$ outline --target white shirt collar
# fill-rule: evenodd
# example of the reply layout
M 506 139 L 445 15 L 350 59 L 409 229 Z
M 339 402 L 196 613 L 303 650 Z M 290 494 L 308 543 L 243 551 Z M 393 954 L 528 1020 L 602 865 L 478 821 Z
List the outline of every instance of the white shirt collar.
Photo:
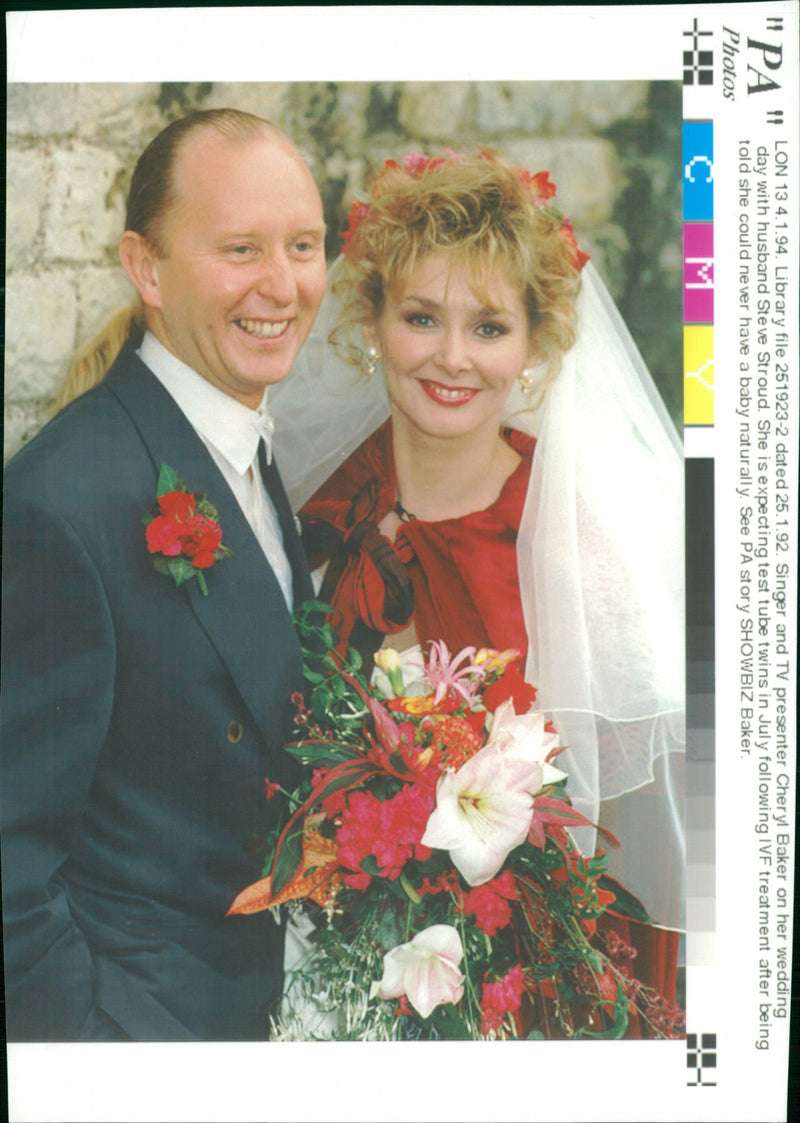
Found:
M 149 330 L 145 334 L 137 353 L 170 394 L 198 434 L 214 446 L 242 476 L 251 466 L 261 438 L 265 441 L 268 463 L 272 456 L 272 436 L 275 424 L 267 408 L 268 389 L 265 389 L 259 408 L 253 410 L 213 385 L 168 350 Z

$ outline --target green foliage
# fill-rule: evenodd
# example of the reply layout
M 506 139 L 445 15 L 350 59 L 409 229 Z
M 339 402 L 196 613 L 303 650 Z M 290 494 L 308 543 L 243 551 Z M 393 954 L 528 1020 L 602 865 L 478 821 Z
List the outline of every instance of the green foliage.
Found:
M 335 611 L 322 601 L 311 600 L 300 606 L 294 617 L 305 659 L 304 675 L 312 687 L 308 699 L 308 706 L 316 722 L 324 728 L 334 728 L 339 741 L 356 744 L 363 744 L 363 723 L 370 714 L 363 698 L 367 691 L 367 683 L 361 673 L 362 659 L 354 649 L 349 649 L 345 658 L 336 651 L 336 633 L 330 621 Z
M 183 490 L 181 483 L 180 478 L 175 470 L 165 463 L 160 464 L 157 488 L 157 498 L 174 491 Z

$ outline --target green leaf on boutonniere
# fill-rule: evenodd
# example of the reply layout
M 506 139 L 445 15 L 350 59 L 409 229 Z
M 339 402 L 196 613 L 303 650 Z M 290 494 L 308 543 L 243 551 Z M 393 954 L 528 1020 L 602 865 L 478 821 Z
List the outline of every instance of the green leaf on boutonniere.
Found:
M 185 490 L 176 471 L 163 462 L 160 466 L 157 488 L 157 497 L 160 497 L 172 491 Z
M 183 557 L 172 557 L 167 559 L 167 568 L 175 582 L 176 586 L 180 586 L 185 581 L 199 575 L 197 570 L 193 566 L 189 560 Z

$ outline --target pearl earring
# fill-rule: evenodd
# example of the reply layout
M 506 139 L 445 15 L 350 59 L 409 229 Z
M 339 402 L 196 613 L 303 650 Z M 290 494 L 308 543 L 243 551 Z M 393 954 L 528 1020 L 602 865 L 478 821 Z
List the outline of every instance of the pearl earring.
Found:
M 528 395 L 532 393 L 536 386 L 536 378 L 534 368 L 524 368 L 518 377 L 521 388 L 524 394 Z
M 380 356 L 378 350 L 373 346 L 367 347 L 366 356 L 367 358 L 366 367 L 367 376 L 372 377 L 376 372 Z

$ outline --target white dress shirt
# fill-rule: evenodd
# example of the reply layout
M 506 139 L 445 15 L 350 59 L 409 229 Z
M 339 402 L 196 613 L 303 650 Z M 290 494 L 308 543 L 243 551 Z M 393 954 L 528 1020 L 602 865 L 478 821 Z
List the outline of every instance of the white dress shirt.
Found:
M 265 487 L 258 463 L 258 446 L 261 439 L 265 441 L 267 460 L 271 462 L 274 423 L 267 410 L 267 389 L 257 410 L 253 410 L 217 388 L 170 352 L 152 333 L 146 332 L 137 354 L 174 400 L 204 443 L 232 490 L 278 581 L 290 612 L 293 606 L 291 566 L 286 555 L 277 514 Z

